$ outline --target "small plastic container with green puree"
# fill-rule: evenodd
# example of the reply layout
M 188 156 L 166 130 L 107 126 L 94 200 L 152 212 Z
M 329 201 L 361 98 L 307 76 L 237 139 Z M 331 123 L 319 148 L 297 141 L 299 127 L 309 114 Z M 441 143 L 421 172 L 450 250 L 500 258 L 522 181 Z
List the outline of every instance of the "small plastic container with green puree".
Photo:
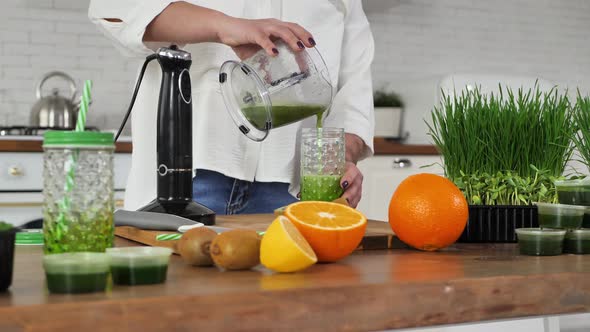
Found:
M 560 255 L 563 251 L 563 244 L 566 230 L 552 229 L 528 228 L 518 228 L 516 232 L 518 239 L 520 253 L 524 255 L 545 256 Z
M 48 289 L 52 293 L 65 293 L 74 294 L 81 293 L 102 292 L 106 289 L 109 272 L 109 259 L 107 255 L 103 253 L 83 252 L 72 253 L 52 254 L 43 256 L 43 265 L 45 270 Z
M 113 283 L 119 285 L 135 285 L 156 284 L 165 282 L 167 274 L 168 264 L 173 250 L 163 247 L 122 247 L 120 248 L 110 248 L 105 251 L 110 258 L 110 267 L 112 275 Z
M 564 243 L 564 253 L 581 254 L 590 254 L 590 229 L 579 229 L 577 230 L 571 230 L 566 233 Z
M 567 229 L 576 229 L 581 227 L 584 215 L 588 207 L 575 205 L 542 203 L 534 203 L 538 208 L 538 214 L 539 226 L 542 228 Z
M 557 193 L 559 203 L 564 204 L 590 206 L 590 178 L 583 179 L 563 180 L 554 181 Z M 588 210 L 584 216 L 583 220 L 582 227 L 586 228 L 590 228 L 590 210 Z

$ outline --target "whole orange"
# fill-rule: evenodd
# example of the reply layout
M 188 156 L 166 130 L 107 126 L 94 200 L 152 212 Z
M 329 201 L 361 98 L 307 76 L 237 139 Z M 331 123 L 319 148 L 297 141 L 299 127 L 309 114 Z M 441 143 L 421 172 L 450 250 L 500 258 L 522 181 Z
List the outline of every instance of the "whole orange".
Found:
M 437 250 L 451 245 L 459 238 L 465 227 L 468 219 L 468 204 L 461 191 L 447 178 L 432 174 L 423 173 L 407 177 L 398 187 L 391 198 L 389 209 L 389 222 L 392 229 L 399 239 L 408 245 L 420 250 L 431 251 Z

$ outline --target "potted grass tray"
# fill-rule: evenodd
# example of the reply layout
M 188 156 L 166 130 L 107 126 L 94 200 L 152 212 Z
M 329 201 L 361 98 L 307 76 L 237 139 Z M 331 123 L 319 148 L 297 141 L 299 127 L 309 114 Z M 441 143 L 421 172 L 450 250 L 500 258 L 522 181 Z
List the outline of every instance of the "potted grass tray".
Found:
M 566 93 L 561 94 L 556 88 L 546 92 L 540 92 L 537 86 L 530 90 L 504 88 L 499 84 L 499 91 L 484 95 L 478 88 L 443 95 L 440 105 L 435 106 L 432 112 L 431 121 L 427 122 L 429 133 L 443 158 L 445 175 L 459 187 L 469 203 L 469 221 L 458 242 L 516 242 L 515 228 L 538 227 L 538 220 L 535 202 L 558 202 L 554 182 L 560 180 L 573 150 L 572 138 L 577 129 L 572 115 L 573 111 Z
M 578 160 L 590 170 L 590 96 L 582 97 L 578 91 L 577 101 L 575 107 L 574 117 L 577 125 L 577 131 L 573 138 L 574 143 L 580 159 Z M 590 206 L 590 177 L 584 179 L 573 181 L 562 181 L 557 184 L 558 197 L 559 203 Z M 587 210 L 584 216 L 582 228 L 590 228 L 590 210 Z

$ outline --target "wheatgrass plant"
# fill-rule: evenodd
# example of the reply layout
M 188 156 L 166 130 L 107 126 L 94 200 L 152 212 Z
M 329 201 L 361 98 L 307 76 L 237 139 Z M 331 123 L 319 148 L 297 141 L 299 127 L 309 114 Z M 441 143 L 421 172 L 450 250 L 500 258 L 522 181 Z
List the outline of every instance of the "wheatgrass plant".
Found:
M 456 183 L 464 193 L 470 204 L 503 205 L 527 205 L 537 201 L 556 201 L 553 179 L 560 178 L 573 151 L 572 138 L 576 130 L 572 109 L 567 93 L 561 94 L 555 87 L 547 92 L 541 92 L 537 86 L 528 90 L 519 89 L 515 92 L 509 88 L 503 88 L 500 84 L 498 92 L 488 95 L 482 94 L 479 88 L 464 90 L 459 94 L 448 95 L 444 94 L 440 105 L 435 106 L 432 114 L 431 123 L 427 123 L 430 135 L 444 158 L 444 170 L 447 177 Z
M 575 146 L 579 153 L 582 162 L 590 169 L 590 96 L 583 97 L 578 90 L 576 106 L 574 115 L 578 130 L 573 139 Z

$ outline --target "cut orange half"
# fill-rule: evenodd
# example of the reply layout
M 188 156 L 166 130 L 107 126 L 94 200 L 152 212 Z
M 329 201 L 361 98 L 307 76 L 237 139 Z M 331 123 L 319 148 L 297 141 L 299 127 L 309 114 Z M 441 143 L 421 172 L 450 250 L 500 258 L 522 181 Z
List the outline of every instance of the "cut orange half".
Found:
M 347 256 L 358 247 L 365 233 L 367 222 L 366 217 L 358 211 L 345 205 L 331 202 L 313 201 L 303 201 L 289 205 L 285 210 L 284 215 L 291 220 L 312 247 L 318 258 L 318 261 L 325 262 L 334 262 Z

